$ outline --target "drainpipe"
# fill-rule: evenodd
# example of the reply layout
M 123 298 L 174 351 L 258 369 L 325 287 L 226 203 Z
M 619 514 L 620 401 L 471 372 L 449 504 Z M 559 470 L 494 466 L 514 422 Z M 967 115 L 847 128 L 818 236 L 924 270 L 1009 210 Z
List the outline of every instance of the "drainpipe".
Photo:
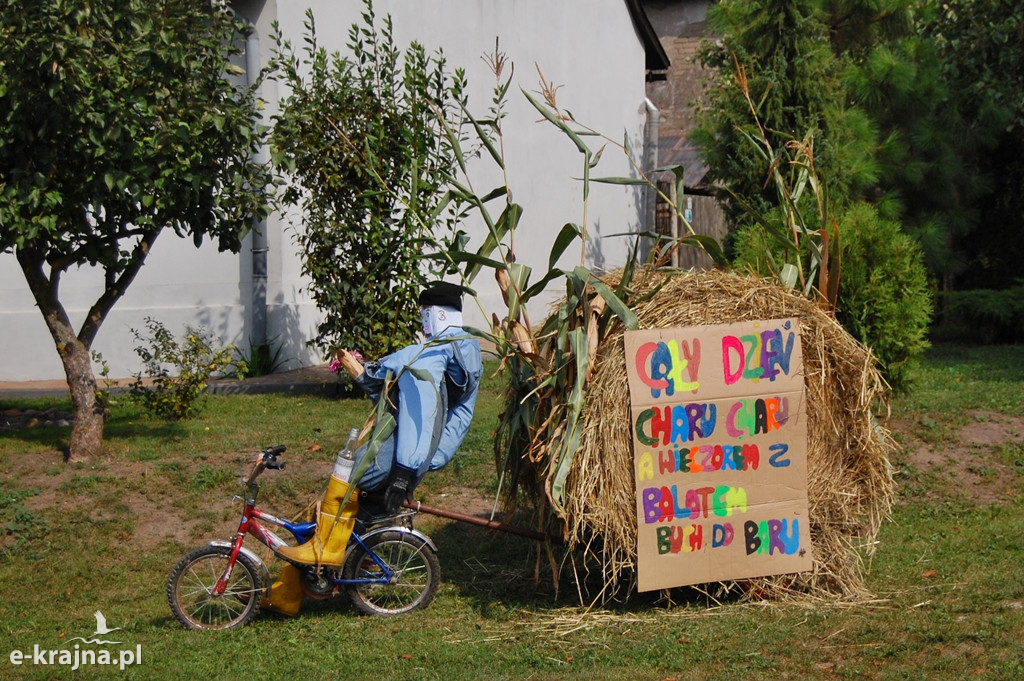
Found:
M 658 166 L 658 144 L 660 133 L 660 111 L 649 98 L 645 98 L 644 103 L 647 118 L 645 127 L 646 131 L 643 170 L 649 181 L 654 182 L 653 172 Z M 642 224 L 643 231 L 653 233 L 656 228 L 655 212 L 657 195 L 655 187 L 647 186 L 644 189 L 644 210 Z M 649 237 L 645 242 L 647 246 L 644 250 L 643 256 L 645 261 L 650 254 L 652 241 Z
M 254 219 L 252 227 L 252 282 L 251 331 L 249 341 L 252 347 L 264 346 L 267 342 L 267 260 L 268 246 L 265 219 Z M 252 86 L 258 82 L 260 70 L 259 57 L 260 53 L 258 33 L 254 24 L 243 19 L 247 26 L 245 49 L 245 67 L 248 84 Z M 251 156 L 254 162 L 262 165 L 267 163 L 266 152 L 262 146 Z M 258 100 L 261 94 L 257 88 L 256 96 Z M 253 124 L 259 124 L 258 118 Z

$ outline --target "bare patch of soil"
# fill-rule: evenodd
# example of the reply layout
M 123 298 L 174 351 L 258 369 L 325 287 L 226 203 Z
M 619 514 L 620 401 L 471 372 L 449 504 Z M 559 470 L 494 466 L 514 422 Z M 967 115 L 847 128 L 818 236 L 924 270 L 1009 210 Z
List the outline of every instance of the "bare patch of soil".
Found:
M 915 425 L 898 421 L 893 424 L 893 430 L 901 434 L 904 446 L 902 455 L 907 465 L 921 473 L 934 475 L 946 480 L 949 489 L 980 505 L 1000 505 L 1013 503 L 1015 488 L 1019 489 L 1021 472 L 1020 467 L 1007 462 L 998 450 L 1003 446 L 1021 442 L 1024 431 L 1024 419 L 979 410 L 967 413 L 972 421 L 959 430 L 955 442 L 934 445 L 924 441 L 915 434 Z
M 194 539 L 199 521 L 166 501 L 167 497 L 159 492 L 160 487 L 167 484 L 164 475 L 158 471 L 154 462 L 117 461 L 101 458 L 79 465 L 64 464 L 62 452 L 53 451 L 42 454 L 10 458 L 5 475 L 18 478 L 20 487 L 36 492 L 22 501 L 24 507 L 30 511 L 51 512 L 98 519 L 124 518 L 127 529 L 120 538 L 135 549 L 146 550 L 166 541 L 188 543 Z
M 38 454 L 9 457 L 0 474 L 19 481 L 18 487 L 34 492 L 19 502 L 29 511 L 66 514 L 70 516 L 122 520 L 126 529 L 119 538 L 132 549 L 146 551 L 168 542 L 197 546 L 211 539 L 230 539 L 236 528 L 242 504 L 231 495 L 242 494 L 242 487 L 232 480 L 215 485 L 192 507 L 181 507 L 183 496 L 176 486 L 193 485 L 199 467 L 236 473 L 239 479 L 255 456 L 255 452 L 210 453 L 202 460 L 184 457 L 160 461 L 137 461 L 100 457 L 86 464 L 71 465 L 64 463 L 62 453 L 56 450 Z M 285 471 L 267 471 L 261 478 L 260 506 L 284 518 L 294 520 L 307 518 L 306 509 L 322 492 L 331 466 L 320 459 L 296 453 L 287 460 Z M 448 486 L 436 491 L 426 486 L 415 494 L 426 505 L 488 520 L 494 499 L 473 490 Z M 417 523 L 427 528 L 436 528 L 454 521 L 422 513 Z
M 960 432 L 960 440 L 966 444 L 983 446 L 1003 443 L 1013 439 L 1018 439 L 1021 431 L 1021 419 L 1015 419 L 1008 417 L 999 417 L 1004 421 L 1000 422 L 989 420 L 993 416 L 978 412 L 971 415 L 975 418 L 984 420 L 978 420 L 962 428 Z
M 494 501 L 493 497 L 486 496 L 474 490 L 466 489 L 452 488 L 439 493 L 432 494 L 425 496 L 423 503 L 430 506 L 486 520 L 490 520 Z M 501 520 L 500 513 L 494 519 Z

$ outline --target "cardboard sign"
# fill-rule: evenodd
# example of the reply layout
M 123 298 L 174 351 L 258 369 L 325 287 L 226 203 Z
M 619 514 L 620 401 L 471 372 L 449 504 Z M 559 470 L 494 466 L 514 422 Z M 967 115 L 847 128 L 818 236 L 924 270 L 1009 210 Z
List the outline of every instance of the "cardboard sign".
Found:
M 638 531 L 638 589 L 644 591 L 703 583 L 805 571 L 812 569 L 807 495 L 806 410 L 799 322 L 796 318 L 711 326 L 634 331 L 625 333 L 626 364 L 630 390 Z

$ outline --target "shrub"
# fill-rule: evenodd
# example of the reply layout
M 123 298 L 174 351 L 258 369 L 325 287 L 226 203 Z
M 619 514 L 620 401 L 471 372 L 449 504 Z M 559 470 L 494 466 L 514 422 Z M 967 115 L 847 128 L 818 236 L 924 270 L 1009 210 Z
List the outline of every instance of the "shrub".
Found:
M 302 209 L 303 220 L 294 237 L 303 255 L 303 273 L 309 280 L 307 290 L 323 315 L 312 343 L 328 352 L 339 347 L 359 349 L 381 357 L 414 341 L 421 325 L 416 297 L 426 283 L 441 276 L 445 270 L 429 272 L 433 263 L 425 257 L 434 248 L 435 230 L 448 246 L 455 237 L 461 208 L 448 192 L 445 175 L 460 162 L 455 147 L 444 133 L 440 120 L 460 131 L 466 84 L 461 68 L 452 73 L 441 50 L 429 55 L 423 46 L 413 42 L 404 52 L 395 45 L 390 15 L 378 26 L 370 0 L 364 0 L 363 23 L 349 27 L 349 58 L 318 44 L 312 11 L 307 11 L 303 49 L 297 50 L 276 33 L 273 75 L 289 93 L 274 120 L 272 159 L 289 180 L 282 200 Z
M 229 365 L 236 348 L 230 346 L 215 349 L 213 335 L 207 330 L 186 325 L 185 336 L 179 341 L 158 321 L 148 317 L 144 320 L 150 335 L 144 335 L 132 328 L 132 333 L 141 344 L 136 346 L 135 352 L 142 359 L 148 381 L 139 372 L 130 386 L 130 396 L 150 414 L 168 420 L 180 420 L 192 416 L 198 409 L 198 399 L 206 389 L 211 375 L 224 372 Z M 173 375 L 169 368 L 175 369 Z
M 1018 343 L 1024 341 L 1024 283 L 1002 290 L 982 289 L 962 291 L 949 291 L 942 294 L 942 322 L 937 333 L 945 338 L 985 344 L 996 343 Z
M 880 369 L 894 390 L 903 391 L 908 387 L 908 370 L 910 363 L 928 347 L 926 336 L 933 309 L 931 293 L 921 250 L 917 243 L 903 232 L 897 222 L 880 218 L 873 206 L 861 203 L 852 206 L 840 216 L 840 232 L 842 243 L 842 276 L 839 289 L 837 318 L 851 335 L 872 348 L 880 363 Z
M 262 343 L 255 343 L 250 339 L 248 356 L 243 350 L 236 350 L 236 355 L 234 361 L 235 368 L 234 377 L 241 379 L 270 375 L 280 370 L 287 364 L 288 360 L 282 356 L 283 347 L 279 344 L 275 344 L 275 339 Z
M 933 308 L 929 285 L 920 249 L 916 242 L 902 232 L 897 222 L 880 218 L 873 206 L 861 203 L 850 207 L 838 216 L 842 264 L 837 301 L 836 318 L 850 334 L 872 349 L 878 360 L 881 372 L 894 390 L 902 391 L 907 388 L 909 364 L 929 346 L 926 336 Z M 782 257 L 760 225 L 748 225 L 739 230 L 735 238 L 736 266 L 745 266 L 762 274 L 772 274 L 774 261 L 781 261 Z

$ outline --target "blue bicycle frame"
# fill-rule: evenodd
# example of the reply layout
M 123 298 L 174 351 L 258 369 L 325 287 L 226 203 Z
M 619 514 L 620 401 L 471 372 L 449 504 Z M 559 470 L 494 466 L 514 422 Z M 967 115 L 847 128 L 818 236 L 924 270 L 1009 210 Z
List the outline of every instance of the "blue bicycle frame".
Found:
M 299 544 L 309 541 L 316 532 L 317 522 L 293 523 L 263 511 L 255 507 L 255 499 L 258 493 L 258 487 L 250 491 L 250 498 L 245 500 L 245 509 L 236 538 L 236 543 L 240 546 L 245 534 L 251 534 L 277 554 L 277 549 L 289 544 L 259 521 L 285 528 Z M 353 531 L 350 541 L 355 542 L 374 562 L 381 571 L 380 575 L 369 578 L 346 579 L 338 577 L 329 578 L 328 582 L 333 585 L 386 584 L 391 583 L 394 578 L 395 572 L 369 548 L 360 534 Z M 375 529 L 364 536 L 370 536 L 378 532 L 387 531 L 406 532 L 423 540 L 436 550 L 431 540 L 420 532 L 401 526 L 388 526 Z

